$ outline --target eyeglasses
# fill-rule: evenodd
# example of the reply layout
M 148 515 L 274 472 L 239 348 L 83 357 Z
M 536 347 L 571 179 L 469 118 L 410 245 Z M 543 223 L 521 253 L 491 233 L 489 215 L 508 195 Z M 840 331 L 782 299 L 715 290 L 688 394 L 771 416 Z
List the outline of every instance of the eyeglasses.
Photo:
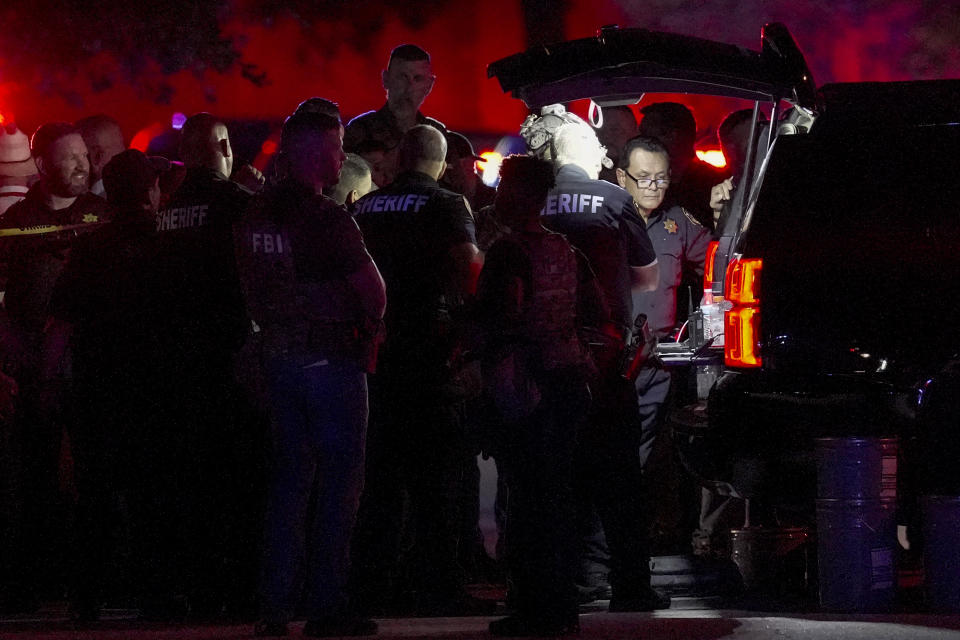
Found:
M 626 169 L 621 169 L 625 175 L 635 182 L 638 188 L 643 189 L 652 188 L 661 189 L 667 187 L 670 183 L 670 177 L 654 178 L 638 178 L 632 175 Z

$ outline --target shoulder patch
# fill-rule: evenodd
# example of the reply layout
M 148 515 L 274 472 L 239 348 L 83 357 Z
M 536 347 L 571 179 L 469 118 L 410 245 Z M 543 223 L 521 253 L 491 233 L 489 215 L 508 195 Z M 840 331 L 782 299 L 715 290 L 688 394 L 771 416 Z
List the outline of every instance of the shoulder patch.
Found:
M 684 215 L 690 223 L 697 227 L 703 227 L 703 225 L 690 214 L 686 209 L 681 207 Z

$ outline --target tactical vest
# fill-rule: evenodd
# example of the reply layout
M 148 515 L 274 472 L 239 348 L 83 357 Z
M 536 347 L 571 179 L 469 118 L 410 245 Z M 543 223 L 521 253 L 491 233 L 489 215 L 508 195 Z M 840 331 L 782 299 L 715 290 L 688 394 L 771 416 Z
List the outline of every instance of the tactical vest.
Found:
M 239 269 L 251 316 L 261 329 L 264 356 L 307 354 L 355 358 L 358 353 L 358 328 L 356 319 L 347 310 L 355 303 L 348 283 L 342 279 L 314 282 L 298 279 L 292 243 L 300 241 L 274 209 L 277 205 L 291 207 L 303 206 L 288 199 L 281 203 L 270 202 L 261 197 L 256 200 L 236 230 Z M 320 215 L 315 211 L 303 215 Z
M 573 250 L 566 239 L 561 234 L 550 233 L 546 234 L 523 234 L 520 241 L 530 259 L 532 291 L 525 304 L 523 319 L 528 336 L 539 345 L 543 367 L 548 370 L 564 366 L 575 366 L 584 362 L 584 355 L 577 334 L 577 304 L 578 270 L 577 260 Z

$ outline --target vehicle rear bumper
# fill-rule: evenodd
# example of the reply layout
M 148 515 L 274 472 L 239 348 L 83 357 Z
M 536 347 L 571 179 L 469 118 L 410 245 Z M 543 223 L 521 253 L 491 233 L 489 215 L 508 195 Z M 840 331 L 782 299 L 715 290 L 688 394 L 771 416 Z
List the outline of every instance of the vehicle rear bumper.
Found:
M 853 377 L 828 377 L 803 383 L 767 376 L 762 372 L 726 371 L 712 389 L 705 412 L 677 411 L 672 418 L 674 440 L 684 464 L 705 485 L 722 494 L 767 499 L 782 503 L 807 503 L 815 497 L 816 471 L 814 439 L 820 437 L 876 437 L 902 434 L 913 420 L 909 391 L 897 391 L 886 385 Z

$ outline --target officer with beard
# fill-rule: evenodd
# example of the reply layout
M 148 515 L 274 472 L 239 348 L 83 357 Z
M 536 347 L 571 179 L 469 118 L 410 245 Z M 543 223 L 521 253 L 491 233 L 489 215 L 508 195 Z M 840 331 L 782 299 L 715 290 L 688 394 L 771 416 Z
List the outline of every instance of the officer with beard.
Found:
M 7 272 L 5 310 L 0 322 L 9 372 L 19 382 L 21 405 L 12 436 L 13 442 L 23 447 L 19 460 L 23 470 L 23 553 L 17 554 L 17 561 L 28 557 L 33 566 L 23 574 L 25 580 L 42 588 L 47 581 L 51 589 L 61 582 L 52 569 L 63 562 L 56 558 L 63 548 L 62 538 L 64 510 L 58 487 L 58 463 L 63 431 L 57 417 L 65 384 L 65 370 L 53 370 L 51 379 L 42 379 L 37 367 L 48 306 L 54 286 L 63 268 L 75 238 L 108 217 L 108 205 L 103 199 L 88 192 L 90 166 L 86 146 L 78 130 L 68 123 L 56 122 L 42 125 L 32 137 L 31 151 L 41 178 L 30 190 L 25 198 L 7 209 L 0 230 L 0 262 L 4 262 Z M 21 593 L 29 591 L 30 585 L 20 584 Z

